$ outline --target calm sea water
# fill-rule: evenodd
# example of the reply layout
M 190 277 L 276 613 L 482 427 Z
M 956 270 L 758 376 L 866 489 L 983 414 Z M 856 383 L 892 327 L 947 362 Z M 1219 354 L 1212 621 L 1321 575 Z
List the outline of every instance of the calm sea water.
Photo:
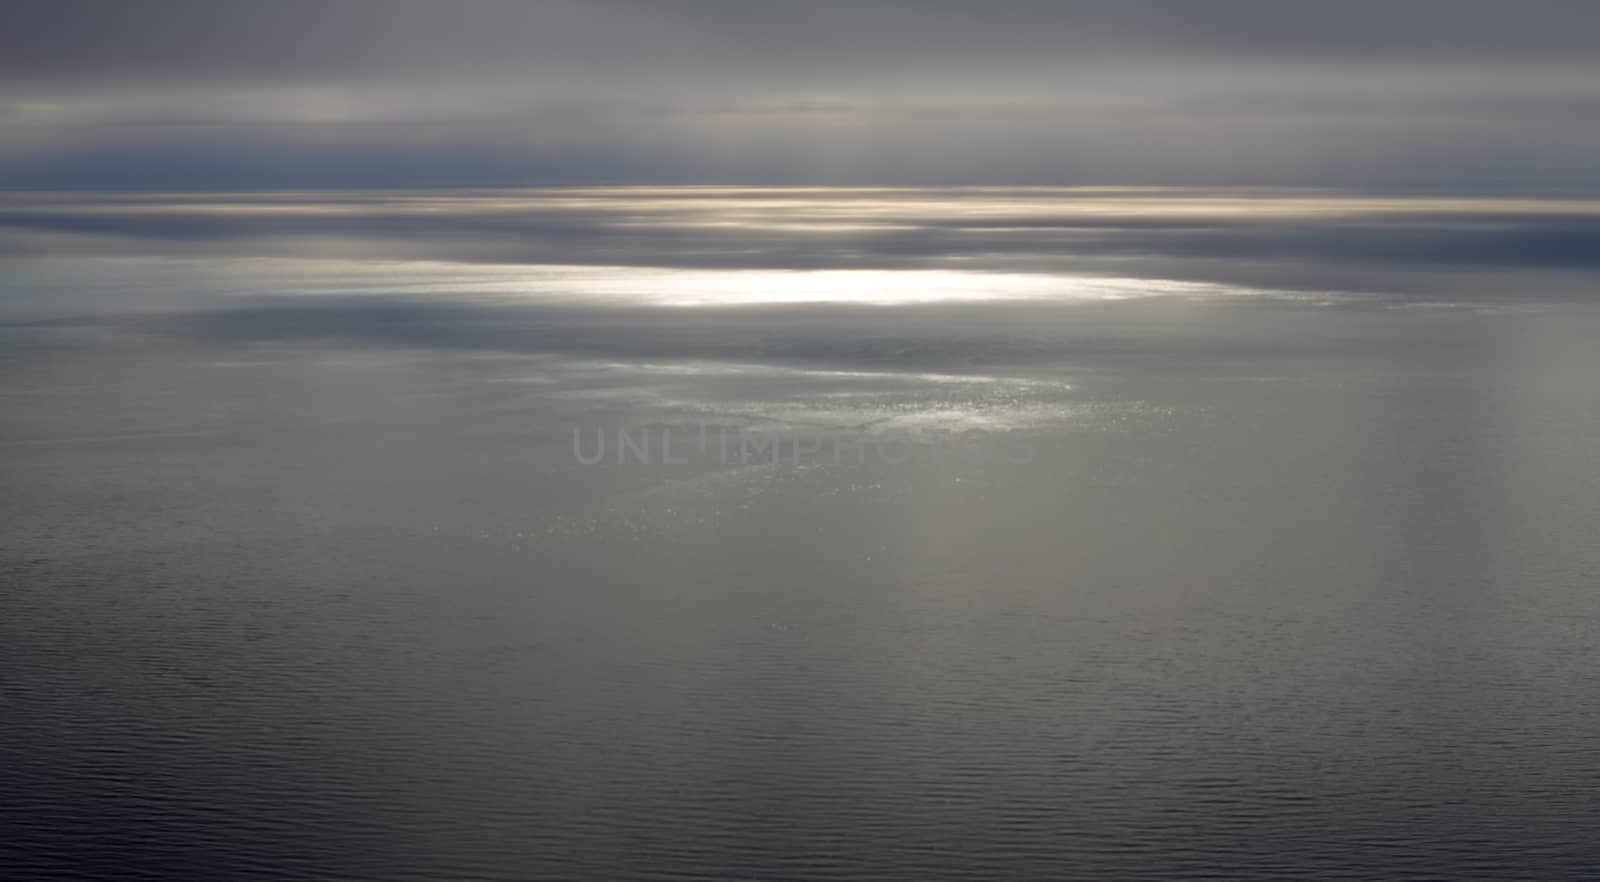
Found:
M 380 265 L 329 281 L 329 297 L 7 324 L 0 334 L 0 876 L 17 879 L 1017 879 L 1576 879 L 1600 876 L 1600 640 L 1600 310 L 1523 292 L 1459 302 L 1384 296 L 1051 295 L 1044 280 L 1018 298 L 839 304 L 639 300 L 542 307 L 407 294 L 338 295 L 381 278 L 402 287 L 415 270 Z M 703 432 L 792 439 L 818 431 L 868 452 L 732 459 L 694 441 Z M 689 439 L 689 455 L 581 461 L 577 438 Z M 229 286 L 177 264 L 105 275 L 103 289 Z M 28 292 L 92 289 L 74 270 L 29 264 Z M 670 290 L 751 290 L 705 273 Z M 870 294 L 872 279 L 833 278 Z

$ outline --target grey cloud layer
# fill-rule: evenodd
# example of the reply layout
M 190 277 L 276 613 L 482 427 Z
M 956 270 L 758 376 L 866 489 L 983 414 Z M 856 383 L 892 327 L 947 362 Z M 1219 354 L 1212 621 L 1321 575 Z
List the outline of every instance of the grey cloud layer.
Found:
M 1588 147 L 1600 134 L 1600 7 L 1587 3 L 1418 0 L 1404 3 L 1153 2 L 1001 3 L 466 2 L 92 3 L 7 2 L 0 37 L 0 186 L 245 187 L 433 186 L 619 182 L 854 183 L 1433 183 L 1455 185 L 1600 183 L 1600 163 Z
M 1515 4 L 1485 0 L 1409 0 L 1405 2 L 1287 3 L 1274 0 L 1034 0 L 984 4 L 946 0 L 817 0 L 808 3 L 614 0 L 462 0 L 450 4 L 415 0 L 284 0 L 272 4 L 166 0 L 129 4 L 74 0 L 10 0 L 5 6 L 10 24 L 0 48 L 0 75 L 37 77 L 140 76 L 338 77 L 367 73 L 477 74 L 501 69 L 642 72 L 677 75 L 700 72 L 801 75 L 813 80 L 905 69 L 915 73 L 949 72 L 962 63 L 1024 64 L 1124 57 L 1139 59 L 1249 56 L 1347 60 L 1464 58 L 1469 61 L 1589 59 L 1600 45 L 1593 5 L 1575 0 L 1532 0 Z

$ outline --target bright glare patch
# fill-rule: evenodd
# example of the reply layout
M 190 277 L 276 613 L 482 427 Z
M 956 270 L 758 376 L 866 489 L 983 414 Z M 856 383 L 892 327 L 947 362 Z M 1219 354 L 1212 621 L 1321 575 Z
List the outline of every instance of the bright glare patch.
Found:
M 322 278 L 298 277 L 296 289 L 303 294 L 461 294 L 516 301 L 619 303 L 677 307 L 698 307 L 776 304 L 831 303 L 889 306 L 949 302 L 1028 301 L 1110 301 L 1162 296 L 1217 297 L 1281 293 L 1204 283 L 1162 279 L 949 270 L 768 270 L 546 265 L 472 265 L 418 262 L 350 266 L 341 271 L 324 261 L 309 273 Z
M 596 296 L 608 293 L 664 305 L 681 306 L 836 302 L 881 305 L 957 301 L 1024 299 L 1067 294 L 1071 282 L 1053 276 L 924 270 L 843 270 L 787 271 L 743 270 L 721 271 L 662 271 L 627 272 L 621 278 L 594 280 Z
M 1213 284 L 1154 279 L 946 270 L 724 270 L 594 267 L 549 267 L 540 269 L 561 276 L 558 286 L 567 293 L 586 299 L 614 299 L 658 305 L 688 307 L 800 303 L 840 303 L 885 306 L 928 303 L 1033 300 L 1082 301 L 1117 300 L 1158 296 L 1219 296 L 1261 293 Z

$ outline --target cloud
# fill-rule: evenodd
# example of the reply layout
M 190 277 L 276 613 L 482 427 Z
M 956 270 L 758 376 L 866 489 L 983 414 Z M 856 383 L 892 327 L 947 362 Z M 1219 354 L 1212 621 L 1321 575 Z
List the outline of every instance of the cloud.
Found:
M 1457 186 L 1598 183 L 1600 163 L 1586 147 L 1600 135 L 1600 8 L 1580 3 L 1439 2 L 1308 4 L 1129 0 L 1067 3 L 843 2 L 794 3 L 642 2 L 287 2 L 238 6 L 165 0 L 136 4 L 8 2 L 0 54 L 0 186 L 340 187 L 672 182 L 869 184 L 1050 183 L 1294 184 L 1431 183 Z
M 1264 0 L 1093 0 L 1004 2 L 980 6 L 955 0 L 824 0 L 810 3 L 612 0 L 468 0 L 443 6 L 423 0 L 289 0 L 230 8 L 199 0 L 151 0 L 133 7 L 80 0 L 9 0 L 0 76 L 68 79 L 99 76 L 193 77 L 327 81 L 365 76 L 475 77 L 498 71 L 597 74 L 605 81 L 627 81 L 646 73 L 687 81 L 739 72 L 764 85 L 800 76 L 810 83 L 941 73 L 980 63 L 989 70 L 1068 69 L 1083 62 L 1225 59 L 1372 61 L 1378 60 L 1587 61 L 1600 46 L 1593 6 L 1560 0 L 1533 0 L 1513 6 L 1489 0 L 1417 0 L 1397 5 L 1376 0 L 1292 5 Z

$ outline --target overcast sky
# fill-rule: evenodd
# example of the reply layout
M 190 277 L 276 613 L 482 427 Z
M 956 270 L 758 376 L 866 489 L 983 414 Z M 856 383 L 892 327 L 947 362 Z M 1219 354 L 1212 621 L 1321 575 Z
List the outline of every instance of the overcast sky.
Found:
M 1342 186 L 1597 187 L 1600 174 L 1600 2 L 1389 1 L 1385 2 L 880 2 L 326 2 L 42 2 L 0 2 L 0 185 L 121 187 L 392 186 L 597 183 L 1034 184 L 1294 184 Z

